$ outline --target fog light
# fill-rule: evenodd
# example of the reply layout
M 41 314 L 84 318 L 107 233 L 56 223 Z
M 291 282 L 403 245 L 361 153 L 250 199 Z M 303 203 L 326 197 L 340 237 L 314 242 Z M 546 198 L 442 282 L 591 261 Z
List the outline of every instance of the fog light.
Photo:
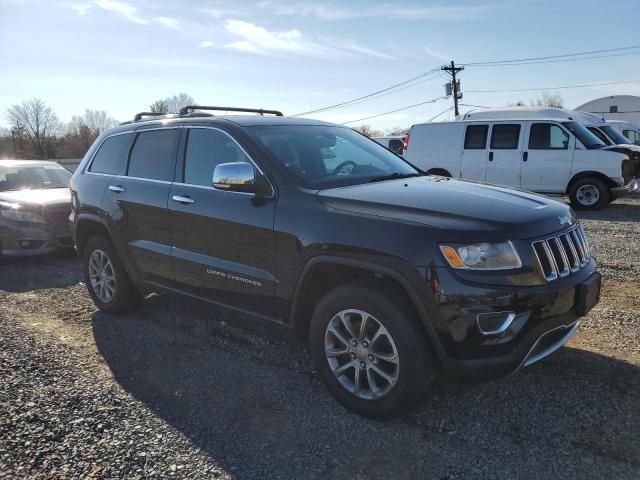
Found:
M 477 315 L 477 325 L 480 332 L 484 335 L 495 335 L 500 334 L 506 331 L 512 323 L 516 317 L 514 312 L 493 312 L 489 313 L 485 313 Z

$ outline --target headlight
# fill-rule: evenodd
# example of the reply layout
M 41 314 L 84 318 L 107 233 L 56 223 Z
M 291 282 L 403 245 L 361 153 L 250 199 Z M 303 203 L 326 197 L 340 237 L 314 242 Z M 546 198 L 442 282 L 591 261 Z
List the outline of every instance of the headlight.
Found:
M 45 219 L 39 214 L 34 212 L 25 211 L 21 211 L 19 205 L 6 202 L 0 202 L 0 215 L 9 220 L 20 222 L 47 223 Z
M 510 241 L 506 242 L 498 243 L 460 244 L 441 245 L 440 248 L 445 258 L 451 267 L 458 269 L 483 270 L 498 270 L 520 268 L 522 264 L 518 254 Z

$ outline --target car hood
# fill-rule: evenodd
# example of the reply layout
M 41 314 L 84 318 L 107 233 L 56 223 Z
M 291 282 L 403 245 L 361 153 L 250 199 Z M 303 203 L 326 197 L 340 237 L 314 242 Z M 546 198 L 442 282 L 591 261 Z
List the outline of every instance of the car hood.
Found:
M 70 204 L 71 200 L 70 193 L 68 188 L 52 188 L 48 189 L 36 189 L 30 190 L 28 189 L 12 191 L 0 192 L 0 201 L 15 203 L 26 206 L 42 206 L 57 205 L 66 203 Z
M 557 231 L 575 222 L 575 216 L 567 205 L 545 197 L 522 191 L 497 186 L 433 176 L 424 176 L 407 179 L 392 180 L 318 191 L 318 199 L 329 207 L 348 212 L 428 225 L 439 229 L 473 231 L 495 234 L 499 233 L 513 239 L 531 238 Z

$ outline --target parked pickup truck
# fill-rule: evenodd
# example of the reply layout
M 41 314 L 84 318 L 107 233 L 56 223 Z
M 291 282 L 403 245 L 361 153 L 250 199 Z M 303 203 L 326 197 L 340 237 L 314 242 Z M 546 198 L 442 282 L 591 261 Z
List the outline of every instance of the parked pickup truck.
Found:
M 405 157 L 412 164 L 429 173 L 513 187 L 551 195 L 568 195 L 574 209 L 593 210 L 601 208 L 616 198 L 637 190 L 640 173 L 640 160 L 634 147 L 607 146 L 581 123 L 569 116 L 559 118 L 555 115 L 526 111 L 516 108 L 507 109 L 491 109 L 468 112 L 460 121 L 418 124 L 412 127 L 408 136 Z
M 422 399 L 440 373 L 451 379 L 475 382 L 510 374 L 553 353 L 575 333 L 580 319 L 599 301 L 600 277 L 585 231 L 568 206 L 545 197 L 506 188 L 426 175 L 387 149 L 351 129 L 319 121 L 282 117 L 278 111 L 197 106 L 184 108 L 180 114 L 150 118 L 138 114 L 134 120 L 100 134 L 71 179 L 73 236 L 82 261 L 88 293 L 100 309 L 117 315 L 135 309 L 146 292 L 163 289 L 234 308 L 283 325 L 307 345 L 318 376 L 338 401 L 359 414 L 379 418 L 401 415 Z M 205 111 L 260 113 L 264 115 L 213 116 Z

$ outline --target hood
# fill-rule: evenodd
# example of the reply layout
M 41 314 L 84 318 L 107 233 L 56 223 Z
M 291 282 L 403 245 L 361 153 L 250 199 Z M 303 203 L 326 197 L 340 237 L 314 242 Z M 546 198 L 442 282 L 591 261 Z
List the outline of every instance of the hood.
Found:
M 631 144 L 619 144 L 617 145 L 609 145 L 602 148 L 602 150 L 606 150 L 621 153 L 628 154 L 635 157 L 640 156 L 640 146 Z
M 4 201 L 12 203 L 16 203 L 25 206 L 38 206 L 42 207 L 52 205 L 71 204 L 71 197 L 68 188 L 52 188 L 50 189 L 36 189 L 30 190 L 28 189 L 12 191 L 0 192 L 0 201 Z
M 320 201 L 329 207 L 358 214 L 368 215 L 422 224 L 441 229 L 505 234 L 511 239 L 528 239 L 557 231 L 576 221 L 575 217 L 569 206 L 542 196 L 498 186 L 432 176 L 412 178 L 386 181 L 319 191 L 317 195 Z

